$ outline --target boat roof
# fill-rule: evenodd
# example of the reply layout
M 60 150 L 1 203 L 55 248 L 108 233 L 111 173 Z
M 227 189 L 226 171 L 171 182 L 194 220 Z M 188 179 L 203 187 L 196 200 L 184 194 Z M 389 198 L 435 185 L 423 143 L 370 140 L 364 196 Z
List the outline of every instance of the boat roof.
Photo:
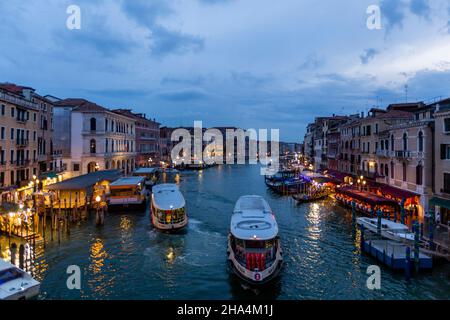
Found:
M 156 173 L 157 169 L 155 168 L 150 168 L 144 167 L 146 168 L 140 168 L 134 171 L 133 174 L 152 174 Z
M 231 220 L 230 230 L 234 237 L 244 240 L 269 240 L 275 238 L 278 234 L 278 226 L 275 218 L 269 205 L 263 197 L 255 195 L 250 195 L 246 196 L 242 196 L 237 202 L 235 206 Z
M 171 210 L 183 208 L 185 205 L 185 200 L 177 185 L 175 184 L 161 184 L 153 186 L 152 191 L 153 192 L 152 197 L 153 203 L 155 207 L 161 210 Z
M 405 225 L 400 223 L 395 222 L 382 218 L 381 220 L 382 226 L 386 227 L 390 229 L 397 230 L 409 230 L 408 226 Z M 378 218 L 373 218 L 361 217 L 357 219 L 361 221 L 367 221 L 375 225 L 377 225 L 378 222 Z
M 116 187 L 135 186 L 139 184 L 140 183 L 144 182 L 144 179 L 145 178 L 137 176 L 139 177 L 127 177 L 121 178 L 110 184 L 111 189 L 112 188 Z
M 3 270 L 9 269 L 9 268 L 13 267 L 13 265 L 7 262 L 2 259 L 0 259 L 0 271 Z

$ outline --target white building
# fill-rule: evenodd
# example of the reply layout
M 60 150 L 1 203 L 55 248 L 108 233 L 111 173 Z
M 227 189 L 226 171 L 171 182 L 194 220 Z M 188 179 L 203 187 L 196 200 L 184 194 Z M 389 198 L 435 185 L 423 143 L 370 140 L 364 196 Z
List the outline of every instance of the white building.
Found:
M 55 103 L 54 113 L 55 121 L 54 139 L 55 149 L 62 153 L 63 164 L 67 172 L 72 176 L 76 176 L 100 170 L 119 169 L 128 174 L 134 170 L 136 158 L 135 120 L 107 109 L 84 99 L 66 99 Z

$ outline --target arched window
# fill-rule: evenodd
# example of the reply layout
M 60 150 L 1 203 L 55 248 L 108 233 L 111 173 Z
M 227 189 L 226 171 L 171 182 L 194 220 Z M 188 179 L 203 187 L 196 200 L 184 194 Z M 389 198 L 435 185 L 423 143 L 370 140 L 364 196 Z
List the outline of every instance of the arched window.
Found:
M 424 146 L 424 142 L 423 133 L 421 130 L 418 135 L 418 150 L 419 152 L 423 152 Z
M 423 183 L 423 168 L 421 163 L 419 163 L 416 168 L 416 184 L 418 185 L 422 185 Z
M 97 122 L 95 118 L 91 118 L 90 121 L 90 130 L 92 131 L 96 131 L 97 126 Z
M 96 140 L 94 139 L 93 138 L 90 142 L 90 152 L 91 154 L 95 154 L 96 152 Z
M 403 136 L 402 140 L 403 142 L 403 151 L 407 151 L 408 149 L 408 137 L 406 133 L 404 133 Z

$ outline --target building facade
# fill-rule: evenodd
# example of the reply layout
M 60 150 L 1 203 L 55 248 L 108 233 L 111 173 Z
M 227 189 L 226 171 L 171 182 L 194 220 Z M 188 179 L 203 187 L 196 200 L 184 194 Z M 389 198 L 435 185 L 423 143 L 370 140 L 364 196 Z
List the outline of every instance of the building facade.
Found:
M 49 100 L 37 94 L 33 88 L 21 86 L 9 83 L 1 83 L 0 88 L 0 192 L 4 198 L 10 197 L 14 190 L 16 199 L 18 193 L 30 188 L 29 184 L 32 180 L 36 180 L 46 173 L 52 170 L 52 141 L 53 105 Z
M 135 120 L 83 99 L 65 99 L 55 103 L 54 113 L 55 121 L 59 124 L 55 128 L 54 148 L 60 152 L 64 167 L 71 177 L 101 170 L 118 169 L 125 174 L 130 174 L 136 167 L 136 149 Z
M 450 99 L 448 99 L 436 104 L 436 111 L 434 115 L 435 119 L 435 136 L 434 150 L 436 167 L 435 165 L 435 176 L 434 197 L 431 199 L 430 204 L 431 209 L 440 214 L 441 223 L 445 225 L 449 225 L 450 219 Z
M 128 109 L 118 109 L 113 111 L 135 120 L 136 136 L 136 150 L 137 156 L 136 161 L 136 165 L 140 167 L 146 167 L 157 163 L 161 160 L 160 143 L 160 123 L 156 122 L 156 120 L 147 119 L 146 114 L 137 114 Z

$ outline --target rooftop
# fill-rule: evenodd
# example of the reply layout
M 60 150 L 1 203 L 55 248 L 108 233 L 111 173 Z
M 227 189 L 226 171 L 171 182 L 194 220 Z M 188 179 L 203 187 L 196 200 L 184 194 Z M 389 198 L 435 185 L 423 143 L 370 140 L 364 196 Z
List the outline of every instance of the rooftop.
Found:
M 97 183 L 101 181 L 114 181 L 118 179 L 122 176 L 121 172 L 118 170 L 106 170 L 102 171 L 99 171 L 80 176 L 70 179 L 54 184 L 47 186 L 48 190 L 56 191 L 73 190 L 83 190 L 93 186 Z

